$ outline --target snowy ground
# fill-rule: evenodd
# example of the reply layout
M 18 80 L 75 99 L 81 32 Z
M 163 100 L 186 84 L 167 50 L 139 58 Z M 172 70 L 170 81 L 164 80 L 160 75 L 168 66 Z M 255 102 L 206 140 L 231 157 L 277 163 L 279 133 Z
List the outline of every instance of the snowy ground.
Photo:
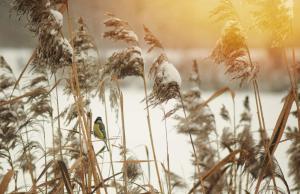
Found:
M 144 98 L 143 91 L 133 87 L 122 88 L 124 98 L 125 120 L 125 124 L 127 136 L 127 146 L 133 154 L 137 156 L 140 160 L 146 159 L 145 144 L 150 148 L 150 144 L 147 126 L 145 104 L 140 101 Z M 187 180 L 190 189 L 191 179 L 194 169 L 191 163 L 191 148 L 188 137 L 177 133 L 175 127 L 176 122 L 172 119 L 167 119 L 167 127 L 169 139 L 170 165 L 171 170 L 178 174 Z M 166 164 L 166 157 L 165 124 L 162 120 L 163 114 L 162 109 L 156 108 L 151 110 L 151 116 L 153 133 L 158 160 Z M 269 134 L 271 134 L 282 107 L 281 101 L 285 94 L 283 93 L 262 93 L 261 95 L 266 124 Z M 217 129 L 221 132 L 225 124 L 219 116 L 220 109 L 223 103 L 232 114 L 233 111 L 231 98 L 227 93 L 209 104 L 216 117 Z M 13 64 L 17 75 L 20 73 L 20 69 L 16 68 L 16 64 L 23 64 L 30 57 L 31 51 L 25 49 L 20 51 L 17 55 L 11 50 L 0 50 L 0 54 L 4 56 L 10 64 Z M 237 92 L 236 99 L 236 112 L 238 116 L 243 109 L 242 103 L 245 96 L 249 95 L 253 117 L 253 131 L 257 131 L 258 127 L 255 111 L 255 100 L 253 94 L 250 92 Z M 289 143 L 285 143 L 277 148 L 276 156 L 282 168 L 284 174 L 287 179 L 290 186 L 292 186 L 292 180 L 288 177 L 287 158 L 285 152 L 288 147 Z M 108 129 L 112 137 L 119 137 L 121 128 L 120 121 L 116 120 L 113 112 L 109 111 L 109 124 Z M 104 116 L 104 108 L 101 102 L 97 99 L 93 99 L 91 104 L 93 117 L 100 116 Z M 74 99 L 60 98 L 59 102 L 63 108 L 69 101 Z M 108 163 L 109 159 L 106 153 L 104 159 L 103 168 L 108 169 Z M 288 120 L 288 125 L 295 126 L 297 121 L 292 118 Z M 156 182 L 154 164 L 152 167 L 152 176 L 151 181 Z M 205 99 L 209 97 L 213 92 L 207 91 L 202 93 Z M 95 142 L 95 147 L 96 151 L 102 147 L 102 142 Z M 114 160 L 117 161 L 122 160 L 115 149 Z M 171 101 L 164 107 L 168 110 L 174 102 Z M 147 176 L 147 165 L 143 163 L 142 166 Z M 51 146 L 52 142 L 50 138 L 46 140 L 47 145 Z M 108 176 L 109 172 L 104 170 L 104 177 Z M 36 165 L 42 165 L 42 160 Z M 48 131 L 50 136 L 50 128 Z

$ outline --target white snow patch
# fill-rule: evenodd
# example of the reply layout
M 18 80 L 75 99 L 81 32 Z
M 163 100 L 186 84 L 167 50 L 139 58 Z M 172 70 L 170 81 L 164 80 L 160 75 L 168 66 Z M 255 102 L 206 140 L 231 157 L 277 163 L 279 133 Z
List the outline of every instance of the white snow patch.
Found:
M 162 83 L 165 84 L 171 83 L 172 82 L 176 82 L 180 87 L 182 82 L 181 77 L 179 73 L 173 64 L 169 63 L 168 61 L 164 61 L 160 66 L 159 70 L 161 75 L 163 79 Z
M 134 60 L 140 58 L 141 58 L 141 52 L 142 52 L 140 47 L 135 46 L 131 48 L 135 51 L 133 52 L 132 53 L 130 57 L 130 60 Z
M 142 49 L 138 46 L 133 46 L 132 48 L 138 52 L 142 54 Z
M 52 9 L 50 9 L 50 12 L 54 18 L 57 24 L 61 27 L 63 26 L 63 16 L 59 11 Z
M 130 30 L 125 30 L 123 31 L 127 32 L 128 36 L 129 37 L 133 38 L 137 43 L 139 40 L 135 32 L 134 32 Z
M 67 53 L 73 54 L 73 49 L 69 42 L 66 38 L 62 38 L 59 40 L 59 44 L 62 45 L 64 51 L 69 52 Z
M 54 36 L 55 35 L 57 35 L 58 31 L 56 29 L 52 29 L 50 32 L 50 34 Z
M 102 23 L 106 24 L 107 23 L 113 23 L 122 21 L 118 18 L 114 17 L 113 18 L 109 18 L 103 21 L 105 22 Z
M 98 57 L 98 53 L 93 49 L 89 49 L 85 50 L 81 50 L 76 56 L 76 60 L 78 61 L 82 60 L 87 61 L 91 60 L 96 61 Z

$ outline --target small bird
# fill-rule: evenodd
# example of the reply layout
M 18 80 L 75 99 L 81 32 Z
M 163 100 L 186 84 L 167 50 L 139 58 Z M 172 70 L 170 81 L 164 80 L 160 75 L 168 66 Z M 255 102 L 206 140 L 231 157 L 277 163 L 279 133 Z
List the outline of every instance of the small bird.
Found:
M 102 119 L 101 117 L 97 117 L 95 121 L 94 122 L 93 130 L 94 132 L 94 136 L 96 136 L 96 137 L 104 142 L 107 148 L 108 151 L 109 149 L 107 143 L 107 138 L 105 129 L 105 125 L 103 124 Z

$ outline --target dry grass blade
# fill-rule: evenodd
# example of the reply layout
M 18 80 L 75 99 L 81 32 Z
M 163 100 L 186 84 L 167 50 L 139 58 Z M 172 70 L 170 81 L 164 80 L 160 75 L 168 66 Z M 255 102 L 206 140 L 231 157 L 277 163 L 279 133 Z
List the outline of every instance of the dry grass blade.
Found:
M 114 161 L 114 163 L 134 163 L 132 164 L 141 163 L 146 163 L 155 161 L 153 160 L 135 160 L 129 159 L 128 161 L 128 159 L 125 161 Z
M 235 157 L 237 154 L 245 152 L 245 150 L 243 150 L 239 149 L 232 152 L 222 160 L 219 162 L 203 175 L 202 178 L 203 181 L 214 174 L 215 173 L 219 171 L 223 166 L 227 164 L 235 161 Z M 201 184 L 201 181 L 198 181 L 188 193 L 189 194 L 193 193 Z
M 294 101 L 294 98 L 292 92 L 290 92 L 286 98 L 285 103 L 278 119 L 272 135 L 269 150 L 272 155 L 275 151 L 280 142 L 281 139 L 287 122 L 288 117 L 289 117 L 292 105 Z
M 98 189 L 102 187 L 103 187 L 104 183 L 117 176 L 123 173 L 124 172 L 121 172 L 117 173 L 105 179 L 95 187 L 93 191 L 90 193 L 92 194 Z
M 9 100 L 0 100 L 0 106 L 3 106 L 9 104 L 13 104 L 17 102 L 23 98 L 28 97 L 33 98 L 40 95 L 47 94 L 51 93 L 59 84 L 62 80 L 63 79 L 59 79 L 49 91 L 48 91 L 44 88 L 43 87 L 39 87 L 35 89 L 20 96 L 18 96 Z
M 37 179 L 38 182 L 40 179 L 52 165 L 54 161 L 53 160 L 49 162 L 45 167 Z
M 175 188 L 182 189 L 187 187 L 187 185 L 184 179 L 178 175 L 173 172 L 168 170 L 164 165 L 162 162 L 161 165 L 165 173 L 167 181 L 169 181 L 170 182 L 168 188 L 169 186 L 168 191 L 168 193 L 172 193 L 172 192 Z
M 52 185 L 57 181 L 58 181 L 62 178 L 60 177 L 56 178 L 55 178 L 51 180 L 49 180 L 46 182 L 44 182 L 36 186 L 37 189 L 40 188 Z M 25 193 L 27 194 L 31 193 L 29 192 Z M 12 193 L 15 194 L 17 193 Z
M 212 94 L 207 100 L 200 104 L 198 108 L 200 108 L 205 106 L 210 102 L 216 98 L 227 92 L 229 92 L 233 100 L 234 100 L 235 96 L 235 92 L 228 87 L 223 87 L 225 88 L 222 88 Z
M 259 191 L 260 185 L 262 181 L 265 174 L 266 170 L 270 164 L 272 162 L 270 156 L 271 158 L 276 150 L 276 149 L 279 144 L 286 126 L 287 120 L 290 114 L 291 109 L 294 99 L 292 91 L 291 90 L 285 99 L 285 102 L 283 107 L 276 124 L 274 129 L 268 149 L 268 150 L 270 154 L 266 153 L 266 158 L 264 162 L 263 167 L 260 173 L 257 183 L 255 193 L 258 193 Z
M 15 83 L 15 84 L 11 93 L 11 96 L 10 97 L 14 96 L 13 95 L 14 90 L 15 90 L 24 74 L 26 70 L 34 58 L 35 58 L 36 54 L 36 50 L 35 49 L 27 63 L 23 69 L 16 82 Z
M 62 161 L 57 161 L 58 164 L 61 172 L 61 176 L 62 175 L 65 186 L 69 194 L 73 194 L 73 190 L 71 184 L 70 177 L 66 166 L 64 162 Z
M 0 106 L 3 106 L 9 104 L 13 104 L 15 103 L 19 100 L 26 97 L 31 97 L 41 95 L 49 92 L 46 89 L 42 88 L 38 88 L 34 90 L 26 93 L 22 95 L 11 99 L 6 101 L 0 101 Z
M 14 174 L 14 171 L 13 170 L 9 170 L 5 175 L 3 178 L 3 179 L 0 184 L 0 194 L 4 194 L 7 189 L 8 186 L 10 181 Z

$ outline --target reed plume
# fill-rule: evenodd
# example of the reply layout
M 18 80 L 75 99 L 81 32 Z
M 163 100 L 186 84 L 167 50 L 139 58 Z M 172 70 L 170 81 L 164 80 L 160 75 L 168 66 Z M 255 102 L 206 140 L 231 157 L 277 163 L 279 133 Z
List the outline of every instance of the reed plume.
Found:
M 113 53 L 108 59 L 103 68 L 101 78 L 104 79 L 108 76 L 109 77 L 114 77 L 118 79 L 122 79 L 128 76 L 143 76 L 143 69 L 144 65 L 143 60 L 141 56 L 141 50 L 139 46 L 137 36 L 126 21 L 121 20 L 112 14 L 106 14 L 109 18 L 103 23 L 108 30 L 104 32 L 103 37 L 114 41 L 123 41 L 130 45 L 130 46 L 120 51 Z
M 19 0 L 11 0 L 12 5 L 12 9 L 16 11 L 17 15 L 21 18 L 21 16 L 25 16 L 27 20 L 27 25 L 30 31 L 34 33 L 38 38 L 38 45 L 33 63 L 36 66 L 40 66 L 44 68 L 48 68 L 54 73 L 59 69 L 70 65 L 72 61 L 73 50 L 68 40 L 63 36 L 61 31 L 63 26 L 63 17 L 62 13 L 54 8 L 62 1 L 36 0 L 31 0 L 27 1 Z
M 149 105 L 154 107 L 161 104 L 165 103 L 171 99 L 180 97 L 181 78 L 179 73 L 173 64 L 169 62 L 167 56 L 162 49 L 162 53 L 158 56 L 154 62 L 150 67 L 149 73 L 149 77 L 154 80 L 154 84 L 151 93 L 148 98 L 150 103 Z M 145 36 L 144 38 L 146 42 L 150 47 L 148 51 L 152 51 L 154 48 L 158 48 L 163 49 L 163 47 L 160 42 L 147 27 L 144 26 Z
M 271 47 L 277 47 L 281 48 L 285 45 L 285 41 L 290 37 L 292 32 L 292 28 L 291 24 L 293 17 L 293 12 L 292 7 L 288 7 L 288 1 L 284 0 L 256 0 L 250 3 L 257 9 L 253 12 L 253 16 L 255 20 L 255 26 L 259 29 L 263 31 L 268 33 L 271 37 Z
M 230 74 L 232 79 L 239 79 L 241 84 L 246 81 L 250 81 L 255 78 L 258 70 L 257 65 L 256 65 L 248 60 L 248 49 L 245 36 L 242 31 L 241 27 L 238 21 L 232 20 L 227 22 L 224 28 L 221 36 L 212 52 L 211 57 L 215 63 L 220 64 L 224 64 L 226 68 L 226 73 Z
M 79 87 L 84 95 L 90 95 L 94 91 L 98 84 L 100 80 L 100 70 L 101 66 L 99 62 L 98 50 L 92 36 L 89 33 L 88 28 L 83 19 L 84 18 L 79 18 L 77 22 L 78 24 L 78 28 L 73 37 L 71 41 L 73 43 L 74 57 L 74 61 L 77 66 L 77 71 Z M 64 92 L 71 94 L 72 88 L 71 90 L 70 82 L 76 83 L 70 78 Z

